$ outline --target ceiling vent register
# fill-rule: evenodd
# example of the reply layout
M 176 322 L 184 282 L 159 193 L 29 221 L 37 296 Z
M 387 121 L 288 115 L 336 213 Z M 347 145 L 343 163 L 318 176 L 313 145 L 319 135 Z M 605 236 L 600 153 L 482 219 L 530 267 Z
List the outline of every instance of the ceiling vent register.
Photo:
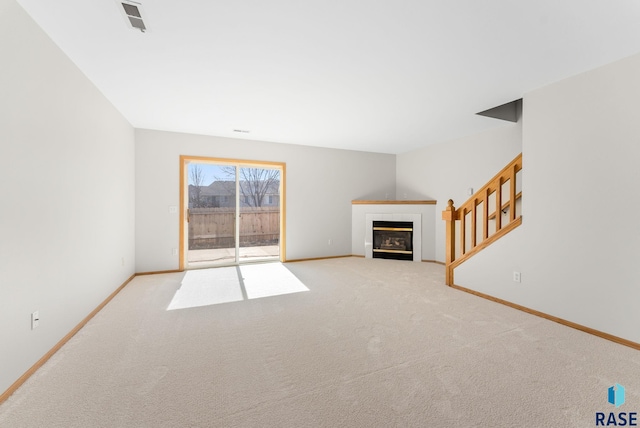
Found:
M 142 9 L 142 5 L 139 3 L 128 1 L 120 1 L 119 1 L 121 13 L 122 11 L 126 19 L 131 28 L 139 30 L 144 33 L 148 30 L 143 18 L 144 13 Z

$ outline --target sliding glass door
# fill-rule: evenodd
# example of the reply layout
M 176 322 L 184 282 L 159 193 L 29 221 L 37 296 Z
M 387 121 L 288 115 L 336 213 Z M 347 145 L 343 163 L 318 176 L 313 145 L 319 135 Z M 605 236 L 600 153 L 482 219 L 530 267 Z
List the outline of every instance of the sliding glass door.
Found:
M 180 269 L 221 266 L 257 261 L 284 260 L 283 252 L 284 192 L 284 164 L 261 163 L 187 157 L 181 156 L 182 199 L 182 212 Z

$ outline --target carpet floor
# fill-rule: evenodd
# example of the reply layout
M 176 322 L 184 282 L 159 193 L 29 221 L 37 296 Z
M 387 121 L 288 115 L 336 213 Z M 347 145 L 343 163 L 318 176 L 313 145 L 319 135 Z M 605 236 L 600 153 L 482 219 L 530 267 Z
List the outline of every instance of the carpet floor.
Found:
M 595 427 L 596 412 L 640 412 L 640 352 L 444 286 L 444 267 L 435 264 L 348 258 L 285 264 L 264 264 L 137 277 L 1 406 L 0 427 L 498 427 Z M 626 403 L 619 409 L 607 402 L 607 388 L 617 383 L 626 386 Z

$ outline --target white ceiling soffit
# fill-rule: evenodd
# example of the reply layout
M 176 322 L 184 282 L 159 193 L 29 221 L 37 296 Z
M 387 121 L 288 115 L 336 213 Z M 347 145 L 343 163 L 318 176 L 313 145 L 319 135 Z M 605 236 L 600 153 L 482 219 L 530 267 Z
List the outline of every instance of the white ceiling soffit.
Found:
M 249 139 L 392 153 L 400 153 L 500 126 L 514 125 L 475 114 L 522 97 L 528 91 L 619 59 L 640 52 L 640 0 L 548 0 L 526 1 L 500 0 L 466 1 L 406 0 L 401 2 L 360 0 L 299 1 L 289 0 L 188 1 L 144 0 L 143 20 L 152 24 L 153 32 L 132 31 L 122 23 L 122 6 L 113 0 L 17 0 L 73 61 L 135 127 Z

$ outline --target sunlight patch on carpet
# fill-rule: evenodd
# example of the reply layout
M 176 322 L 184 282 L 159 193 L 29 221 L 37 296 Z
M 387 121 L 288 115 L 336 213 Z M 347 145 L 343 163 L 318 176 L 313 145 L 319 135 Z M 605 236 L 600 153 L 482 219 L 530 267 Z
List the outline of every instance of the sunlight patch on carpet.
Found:
M 266 264 L 258 264 L 241 266 L 241 270 L 248 299 L 252 299 L 308 291 L 309 290 L 298 278 L 280 263 L 270 263 Z
M 280 263 L 267 263 L 196 270 L 186 272 L 180 286 L 166 310 L 185 309 L 266 297 L 309 291 L 307 287 L 294 275 Z
M 238 277 L 235 267 L 222 267 L 213 269 L 191 270 L 186 273 L 182 281 L 181 286 L 177 291 L 167 309 L 171 310 L 205 306 L 244 300 Z

